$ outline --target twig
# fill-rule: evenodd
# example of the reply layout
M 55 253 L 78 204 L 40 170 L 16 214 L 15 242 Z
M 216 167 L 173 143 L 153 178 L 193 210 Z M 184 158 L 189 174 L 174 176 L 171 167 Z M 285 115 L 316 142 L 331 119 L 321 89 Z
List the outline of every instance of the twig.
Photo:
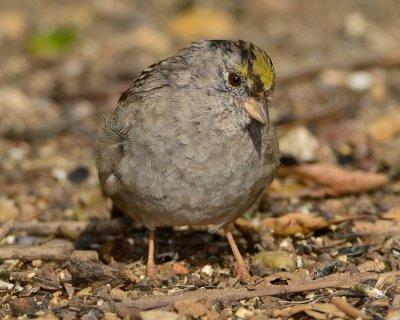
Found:
M 302 81 L 307 80 L 314 77 L 318 75 L 323 71 L 329 69 L 357 70 L 367 69 L 372 68 L 378 68 L 387 69 L 391 68 L 400 67 L 400 52 L 395 52 L 397 53 L 378 55 L 373 57 L 369 57 L 359 58 L 353 60 L 347 61 L 340 60 L 340 61 L 329 64 L 322 64 L 305 68 L 305 69 L 285 74 L 278 76 L 277 80 L 280 85 L 288 85 Z
M 342 273 L 333 275 L 307 282 L 298 282 L 288 285 L 267 285 L 263 284 L 256 286 L 253 291 L 246 288 L 234 289 L 235 288 L 218 289 L 200 289 L 195 291 L 166 296 L 151 296 L 140 298 L 136 300 L 120 302 L 116 304 L 116 308 L 125 311 L 147 310 L 156 308 L 160 308 L 173 305 L 177 300 L 186 299 L 192 299 L 199 300 L 203 299 L 214 300 L 218 299 L 226 301 L 239 300 L 246 298 L 265 296 L 270 296 L 289 293 L 301 292 L 319 289 L 349 287 L 367 280 L 376 280 L 381 275 L 374 273 L 358 273 L 354 274 L 348 273 Z M 400 276 L 400 272 L 393 272 L 396 276 Z
M 23 231 L 30 235 L 50 236 L 59 234 L 60 232 L 64 234 L 69 233 L 76 235 L 85 232 L 90 232 L 100 234 L 105 233 L 110 234 L 119 233 L 127 229 L 129 225 L 125 219 L 112 219 L 111 220 L 89 221 L 67 221 L 45 222 L 14 223 L 11 229 L 11 232 L 18 232 Z
M 98 261 L 98 256 L 97 252 L 89 250 L 73 250 L 73 247 L 65 245 L 61 245 L 56 247 L 52 246 L 20 246 L 15 245 L 9 246 L 0 247 L 0 260 L 14 259 L 18 259 L 30 261 L 35 260 L 49 260 L 64 261 L 73 260 L 94 261 Z
M 30 261 L 38 259 L 43 260 L 66 260 L 67 256 L 69 258 L 74 248 L 67 246 L 54 247 L 42 246 L 6 246 L 0 248 L 0 260 L 11 259 L 19 259 L 26 260 Z
M 339 309 L 343 312 L 350 317 L 358 319 L 370 319 L 370 317 L 356 308 L 349 304 L 348 302 L 341 298 L 337 297 L 333 297 L 332 299 L 332 303 Z

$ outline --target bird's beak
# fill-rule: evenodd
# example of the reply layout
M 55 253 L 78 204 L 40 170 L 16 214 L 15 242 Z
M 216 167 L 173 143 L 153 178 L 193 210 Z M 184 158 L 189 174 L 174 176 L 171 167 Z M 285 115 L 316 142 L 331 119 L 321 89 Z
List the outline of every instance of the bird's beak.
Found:
M 248 97 L 244 102 L 243 106 L 246 111 L 249 115 L 252 118 L 264 125 L 267 124 L 268 120 L 268 114 L 267 103 L 262 99 L 259 101 L 252 97 Z

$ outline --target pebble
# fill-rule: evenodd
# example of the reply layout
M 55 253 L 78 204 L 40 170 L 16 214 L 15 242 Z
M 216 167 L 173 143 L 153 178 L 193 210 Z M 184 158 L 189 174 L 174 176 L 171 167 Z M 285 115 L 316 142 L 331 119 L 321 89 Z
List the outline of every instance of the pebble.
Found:
M 345 20 L 345 30 L 346 34 L 354 38 L 359 38 L 363 36 L 366 33 L 367 29 L 367 22 L 364 16 L 359 12 L 353 12 L 348 15 Z
M 243 307 L 241 307 L 235 312 L 235 316 L 241 319 L 248 319 L 254 316 L 254 312 Z
M 13 289 L 14 285 L 14 284 L 0 280 L 0 290 L 9 290 Z
M 205 274 L 210 277 L 212 276 L 214 272 L 213 268 L 209 265 L 205 265 L 201 270 L 201 272 Z
M 117 315 L 117 314 L 111 312 L 108 312 L 104 313 L 104 320 L 116 320 L 120 319 Z
M 363 91 L 370 89 L 374 83 L 374 80 L 372 76 L 369 72 L 361 71 L 350 73 L 347 79 L 347 86 L 354 91 L 360 92 Z
M 111 298 L 117 300 L 121 300 L 121 301 L 127 298 L 127 293 L 124 291 L 118 288 L 113 288 L 110 292 L 110 294 Z
M 38 268 L 42 265 L 42 260 L 41 260 L 35 259 L 37 260 L 33 260 L 31 263 L 33 267 Z
M 309 161 L 316 160 L 316 152 L 319 145 L 318 141 L 308 129 L 302 126 L 297 127 L 292 129 L 285 134 L 280 140 L 279 144 L 281 153 L 287 156 L 291 156 L 300 161 Z
M 76 295 L 78 297 L 90 296 L 92 292 L 92 287 L 87 287 L 77 292 Z
M 56 179 L 59 181 L 65 181 L 67 177 L 67 174 L 65 170 L 58 168 L 53 168 L 51 171 L 51 175 Z

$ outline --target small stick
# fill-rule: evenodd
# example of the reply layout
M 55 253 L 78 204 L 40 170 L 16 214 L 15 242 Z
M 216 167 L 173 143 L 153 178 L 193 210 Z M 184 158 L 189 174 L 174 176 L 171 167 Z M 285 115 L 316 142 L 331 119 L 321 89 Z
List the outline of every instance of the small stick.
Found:
M 370 273 L 360 273 L 352 274 L 348 272 L 337 274 L 306 282 L 298 282 L 288 285 L 278 285 L 262 284 L 257 286 L 251 290 L 244 288 L 237 289 L 233 288 L 219 289 L 200 289 L 195 291 L 163 296 L 148 296 L 134 300 L 121 302 L 116 304 L 116 308 L 122 312 L 142 310 L 146 310 L 165 307 L 173 305 L 177 301 L 183 299 L 192 299 L 199 300 L 206 299 L 210 300 L 237 301 L 247 298 L 265 296 L 270 296 L 282 294 L 308 291 L 327 288 L 347 288 L 367 280 L 376 280 L 382 274 Z M 400 271 L 387 273 L 391 275 L 400 276 Z
M 94 261 L 100 260 L 96 251 L 88 250 L 76 250 L 74 251 L 72 246 L 65 245 L 61 245 L 57 247 L 51 246 L 20 246 L 15 245 L 9 246 L 0 247 L 0 260 L 14 259 L 18 259 L 30 261 L 35 260 L 45 260 L 66 261 L 71 260 Z
M 350 317 L 358 319 L 370 319 L 370 317 L 356 308 L 349 304 L 348 302 L 341 298 L 337 297 L 333 297 L 332 299 L 332 303 L 339 309 L 343 312 Z
M 66 230 L 70 231 L 75 234 L 80 234 L 84 232 L 91 232 L 100 234 L 105 233 L 109 234 L 118 233 L 124 231 L 128 227 L 128 223 L 123 219 L 110 219 L 112 220 L 88 221 L 66 221 L 44 222 L 23 222 L 15 223 L 11 228 L 10 232 L 19 232 L 23 231 L 30 235 L 47 236 L 56 235 L 62 230 Z
M 70 254 L 74 251 L 71 247 L 67 246 L 54 247 L 42 246 L 6 246 L 0 248 L 0 260 L 13 259 L 17 259 L 26 260 L 30 261 L 39 259 L 42 260 L 66 260 L 66 258 L 70 258 Z

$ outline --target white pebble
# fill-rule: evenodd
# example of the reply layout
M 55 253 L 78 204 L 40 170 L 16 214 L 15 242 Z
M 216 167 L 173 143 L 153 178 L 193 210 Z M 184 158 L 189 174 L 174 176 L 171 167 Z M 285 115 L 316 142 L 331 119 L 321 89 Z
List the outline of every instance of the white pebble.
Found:
M 66 180 L 67 176 L 67 174 L 65 170 L 58 168 L 53 168 L 51 171 L 52 176 L 59 181 L 63 181 Z
M 0 290 L 9 290 L 13 289 L 14 285 L 14 284 L 0 280 Z
M 254 312 L 250 310 L 243 308 L 245 307 L 241 307 L 235 312 L 235 316 L 241 319 L 248 319 L 254 315 Z
M 212 267 L 210 265 L 206 265 L 202 268 L 201 272 L 205 274 L 210 277 L 212 276 L 214 272 Z
M 373 84 L 374 80 L 371 74 L 367 72 L 363 71 L 358 71 L 360 72 L 354 72 L 349 75 L 347 79 L 347 84 L 349 88 L 355 91 L 364 91 L 370 88 Z

